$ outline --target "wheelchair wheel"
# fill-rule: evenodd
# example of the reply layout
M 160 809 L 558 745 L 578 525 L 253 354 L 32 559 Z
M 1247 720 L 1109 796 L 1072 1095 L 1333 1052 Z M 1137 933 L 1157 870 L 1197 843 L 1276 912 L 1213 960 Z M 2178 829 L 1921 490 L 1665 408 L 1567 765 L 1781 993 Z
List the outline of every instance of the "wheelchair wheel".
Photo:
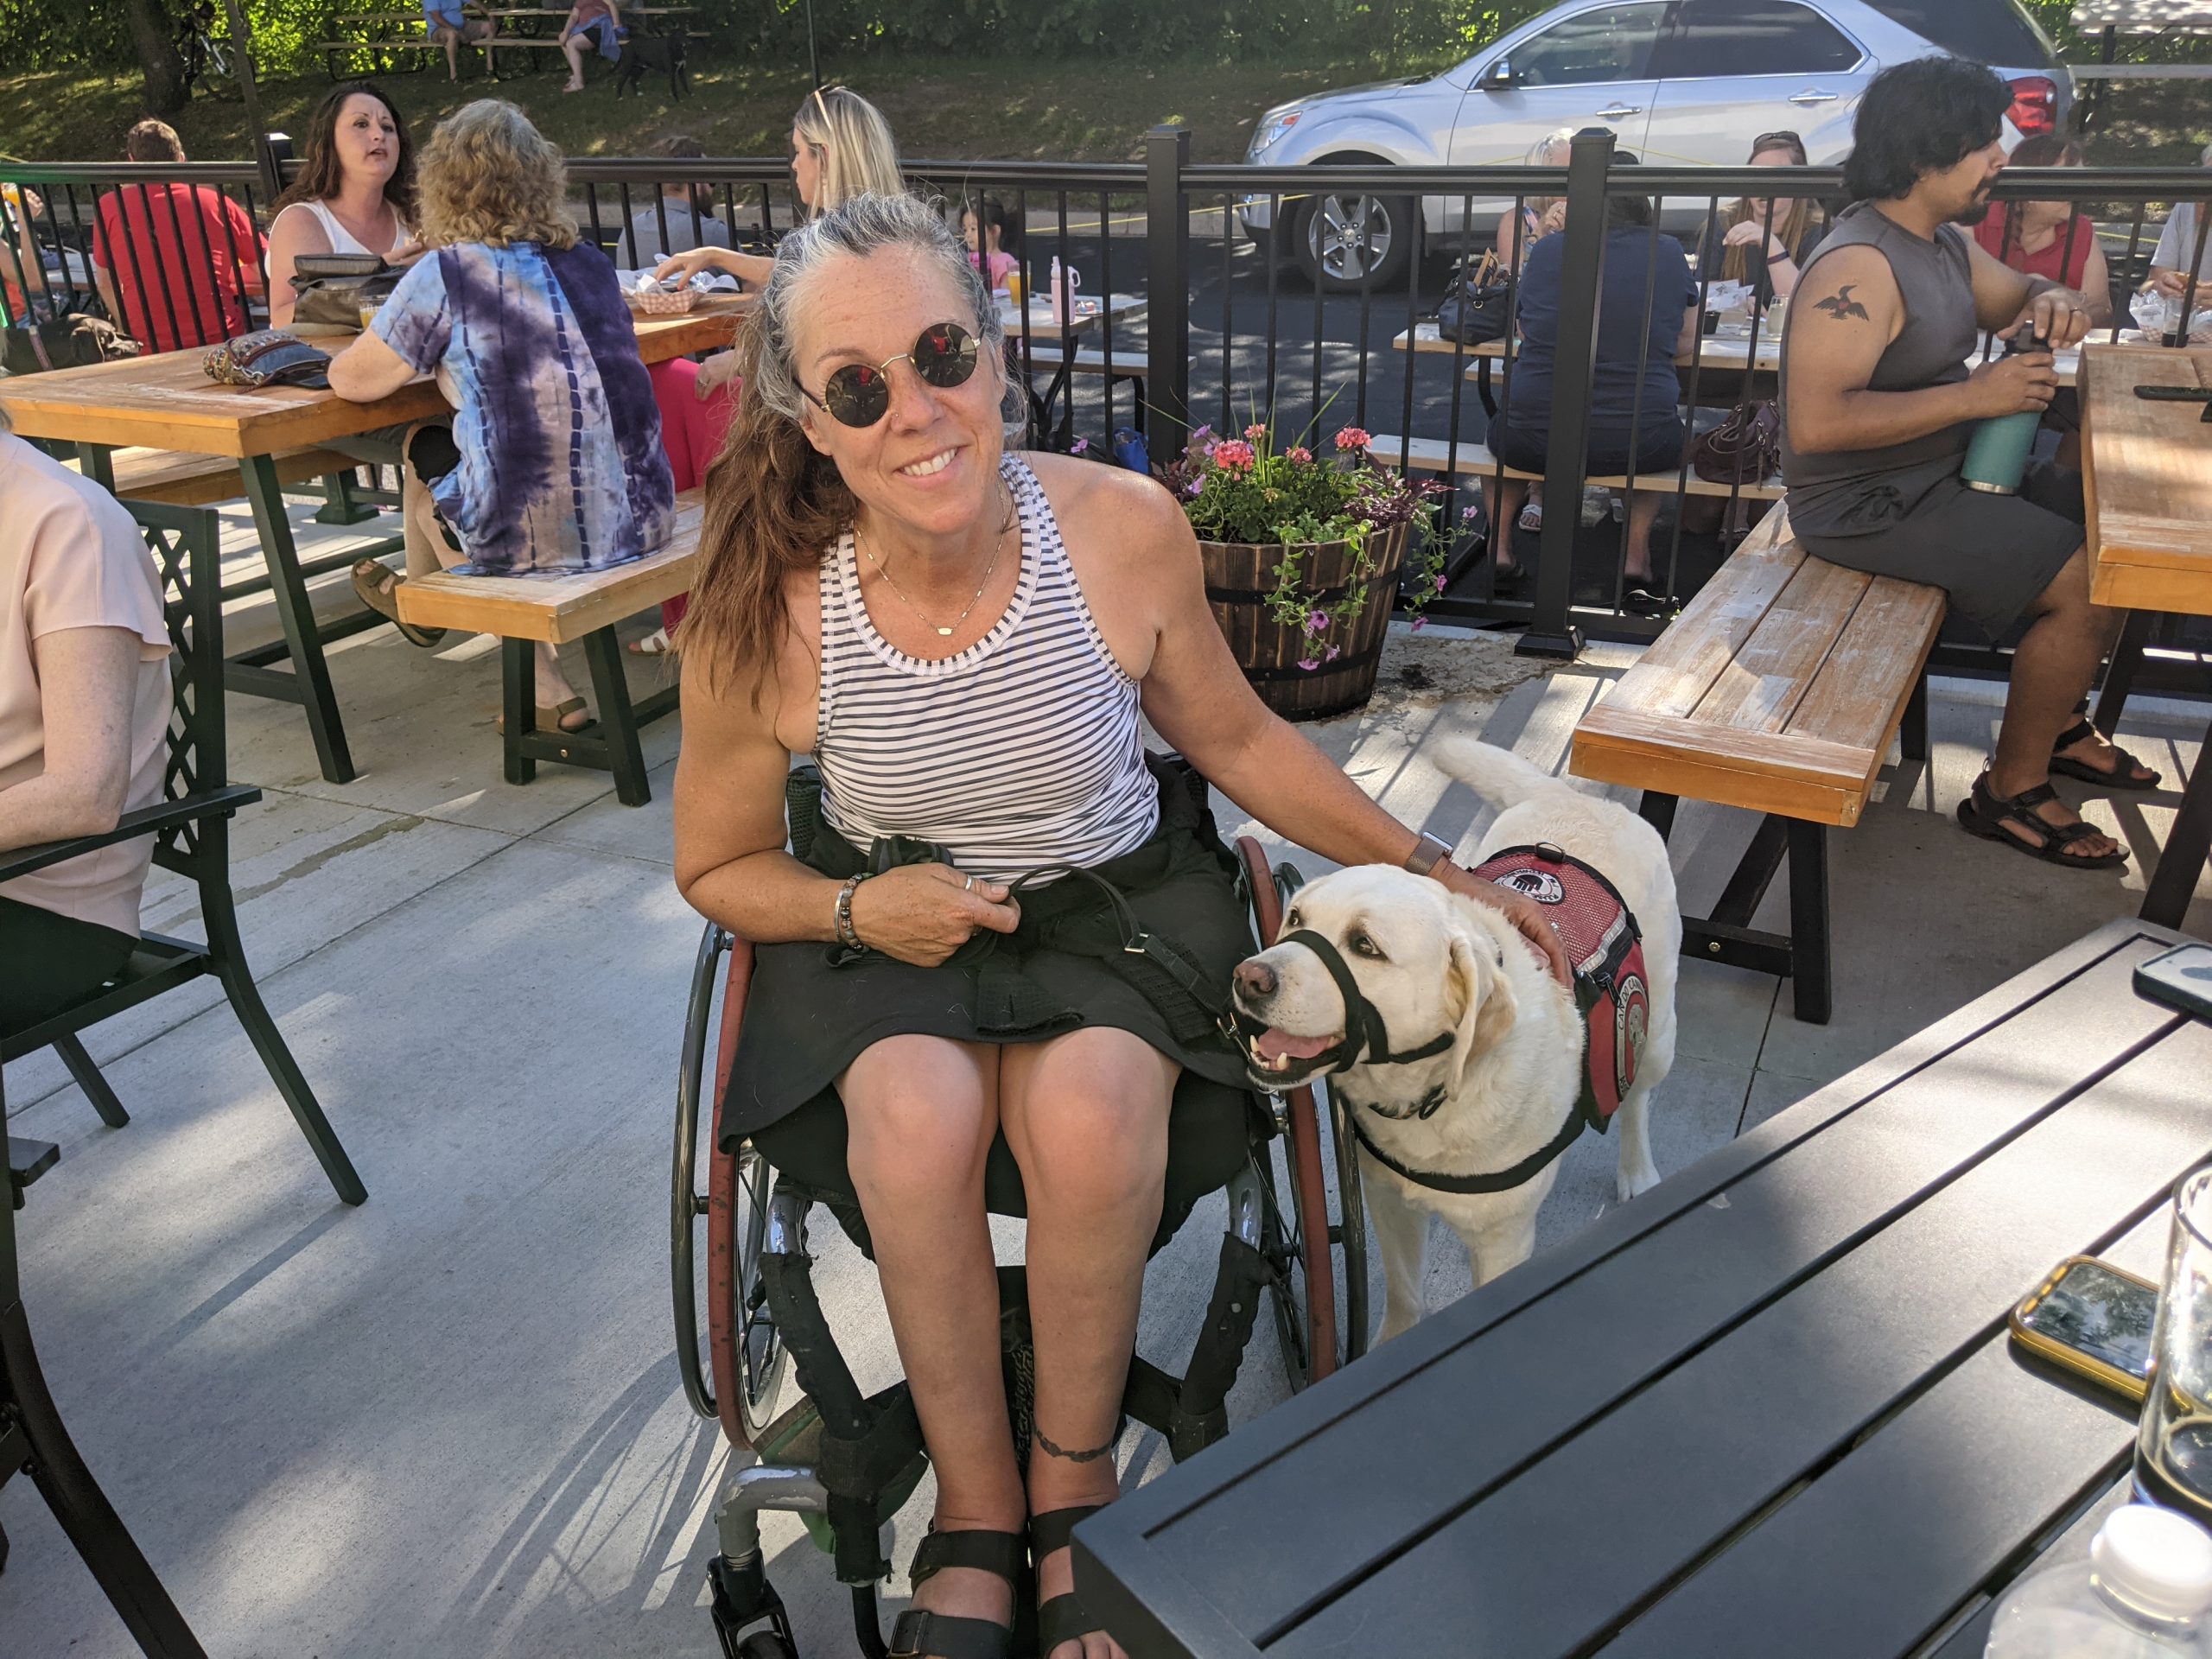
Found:
M 1340 1235 L 1329 1223 L 1318 1109 L 1313 1087 L 1306 1084 L 1281 1095 L 1267 1094 L 1280 1134 L 1283 1175 L 1278 1183 L 1274 1154 L 1263 1147 L 1257 1154 L 1271 1212 L 1266 1219 L 1265 1247 L 1280 1275 L 1273 1300 L 1286 1370 L 1294 1390 L 1331 1374 L 1350 1357 L 1348 1343 L 1338 1336 L 1333 1243 L 1343 1237 L 1351 1263 L 1364 1273 L 1363 1237 L 1354 1242 L 1349 1228 Z M 1303 882 L 1288 863 L 1271 869 L 1256 842 L 1244 836 L 1237 842 L 1243 888 L 1252 908 L 1255 933 L 1264 944 L 1272 944 L 1280 931 L 1285 901 Z
M 672 1187 L 671 1284 L 680 1375 L 687 1398 L 700 1415 L 718 1420 L 733 1445 L 749 1448 L 771 1421 L 788 1356 L 766 1309 L 761 1265 L 772 1172 L 749 1142 L 734 1153 L 709 1146 L 707 1192 L 695 1190 L 702 1116 L 709 1138 L 713 1135 L 714 1107 L 728 1078 L 752 963 L 751 947 L 709 923 L 696 958 L 681 1058 Z M 701 1367 L 696 1312 L 696 1228 L 702 1214 L 707 1218 L 708 1380 Z M 707 1065 L 711 1035 L 715 1064 Z

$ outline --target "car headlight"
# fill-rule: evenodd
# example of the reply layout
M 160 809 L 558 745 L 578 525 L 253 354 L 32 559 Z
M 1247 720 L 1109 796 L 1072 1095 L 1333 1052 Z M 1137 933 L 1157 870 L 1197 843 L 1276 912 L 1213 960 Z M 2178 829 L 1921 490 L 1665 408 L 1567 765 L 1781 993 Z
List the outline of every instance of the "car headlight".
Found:
M 1260 156 L 1287 135 L 1300 122 L 1303 111 L 1294 109 L 1263 118 L 1255 132 L 1248 153 L 1252 158 Z

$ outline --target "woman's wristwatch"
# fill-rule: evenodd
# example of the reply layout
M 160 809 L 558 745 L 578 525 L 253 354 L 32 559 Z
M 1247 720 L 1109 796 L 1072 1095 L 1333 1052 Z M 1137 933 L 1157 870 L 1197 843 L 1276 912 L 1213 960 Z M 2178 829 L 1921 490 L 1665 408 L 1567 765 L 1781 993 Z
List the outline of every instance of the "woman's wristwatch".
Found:
M 1408 872 L 1419 876 L 1430 876 L 1449 858 L 1452 850 L 1452 847 L 1435 836 L 1422 831 L 1414 849 L 1403 861 L 1402 867 Z

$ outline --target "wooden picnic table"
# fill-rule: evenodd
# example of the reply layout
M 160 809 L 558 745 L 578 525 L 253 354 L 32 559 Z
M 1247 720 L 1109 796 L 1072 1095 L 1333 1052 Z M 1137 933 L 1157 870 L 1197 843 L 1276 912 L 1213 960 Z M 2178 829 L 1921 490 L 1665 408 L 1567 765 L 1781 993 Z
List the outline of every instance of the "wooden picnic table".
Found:
M 1741 398 L 1741 375 L 1747 365 L 1761 374 L 1779 373 L 1781 346 L 1779 323 L 1762 323 L 1754 355 L 1752 338 L 1745 332 L 1703 334 L 1694 353 L 1678 353 L 1674 361 L 1685 373 L 1696 365 L 1700 374 L 1716 377 L 1700 389 L 1720 399 L 1719 406 L 1732 406 Z M 1510 355 L 1502 340 L 1465 346 L 1443 337 L 1436 322 L 1429 321 L 1397 334 L 1392 340 L 1395 349 L 1424 353 L 1465 356 L 1486 410 L 1494 415 L 1497 407 L 1491 388 L 1492 366 Z M 2078 347 L 2055 353 L 2055 365 L 2061 385 L 2075 385 L 2081 358 Z M 1990 341 L 1986 337 L 1968 365 L 1978 366 L 1990 357 Z M 2134 330 L 2123 331 L 2122 340 L 2141 338 Z
M 1148 303 L 1143 296 L 1109 293 L 1102 302 L 1077 290 L 1075 305 L 1064 322 L 1055 320 L 1048 296 L 1041 293 L 1027 294 L 1019 306 L 997 295 L 998 321 L 1005 336 L 1007 367 L 1019 375 L 1027 363 L 1031 371 L 1050 372 L 1046 387 L 1040 394 L 1033 384 L 1027 385 L 1035 430 L 1041 435 L 1054 429 L 1056 406 L 1062 411 L 1058 422 L 1063 443 L 1069 438 L 1072 417 L 1071 381 L 1076 365 L 1076 342 L 1104 328 L 1110 341 L 1113 328 L 1144 319 Z M 1131 344 L 1122 355 L 1132 366 L 1143 363 L 1143 348 Z
M 2014 1352 L 2005 1332 L 2008 1309 L 2065 1255 L 2087 1251 L 2157 1278 L 2174 1180 L 2212 1151 L 2212 1030 L 2132 995 L 2130 972 L 2177 936 L 2127 919 L 2109 924 L 1659 1185 L 1105 1510 L 1075 1532 L 1077 1590 L 1135 1659 L 1479 1655 L 1490 1659 L 1881 1659 L 1939 1650 L 1942 1659 L 1979 1659 L 1986 1602 L 2126 1474 L 2135 1415 Z
M 305 579 L 324 569 L 302 570 L 283 500 L 276 455 L 387 427 L 438 416 L 448 407 L 432 379 L 420 377 L 385 400 L 351 403 L 324 389 L 227 387 L 207 379 L 197 349 L 22 377 L 0 378 L 0 404 L 19 436 L 75 442 L 86 474 L 112 486 L 110 457 L 115 449 L 140 447 L 236 459 L 263 550 L 283 638 L 280 641 L 233 656 L 226 666 L 229 689 L 303 705 L 323 776 L 335 784 L 356 776 L 324 657 L 324 644 L 379 625 L 385 618 L 365 610 L 333 623 L 318 624 L 308 600 Z M 711 300 L 688 315 L 635 318 L 640 353 L 648 365 L 729 344 L 732 321 L 750 299 Z M 289 659 L 289 671 L 270 665 Z
M 2082 377 L 2082 455 L 2093 599 L 2131 613 L 2115 650 L 2095 716 L 2105 731 L 2119 718 L 2152 621 L 2160 612 L 2212 616 L 2212 425 L 2204 419 L 2208 404 L 2152 401 L 2133 396 L 2138 384 L 2212 388 L 2212 348 L 2090 346 Z M 2209 733 L 2151 881 L 2140 915 L 2164 925 L 2179 926 L 2212 845 L 2212 729 Z

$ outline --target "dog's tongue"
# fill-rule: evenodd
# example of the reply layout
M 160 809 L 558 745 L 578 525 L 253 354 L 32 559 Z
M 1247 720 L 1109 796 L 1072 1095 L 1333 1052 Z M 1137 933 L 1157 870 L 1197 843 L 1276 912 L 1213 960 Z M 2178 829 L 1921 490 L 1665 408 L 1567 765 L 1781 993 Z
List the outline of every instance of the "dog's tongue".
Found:
M 1271 1060 L 1285 1058 L 1310 1058 L 1319 1056 L 1333 1045 L 1336 1040 L 1333 1037 L 1302 1037 L 1292 1035 L 1276 1028 L 1269 1028 L 1255 1039 L 1255 1048 L 1262 1058 Z

